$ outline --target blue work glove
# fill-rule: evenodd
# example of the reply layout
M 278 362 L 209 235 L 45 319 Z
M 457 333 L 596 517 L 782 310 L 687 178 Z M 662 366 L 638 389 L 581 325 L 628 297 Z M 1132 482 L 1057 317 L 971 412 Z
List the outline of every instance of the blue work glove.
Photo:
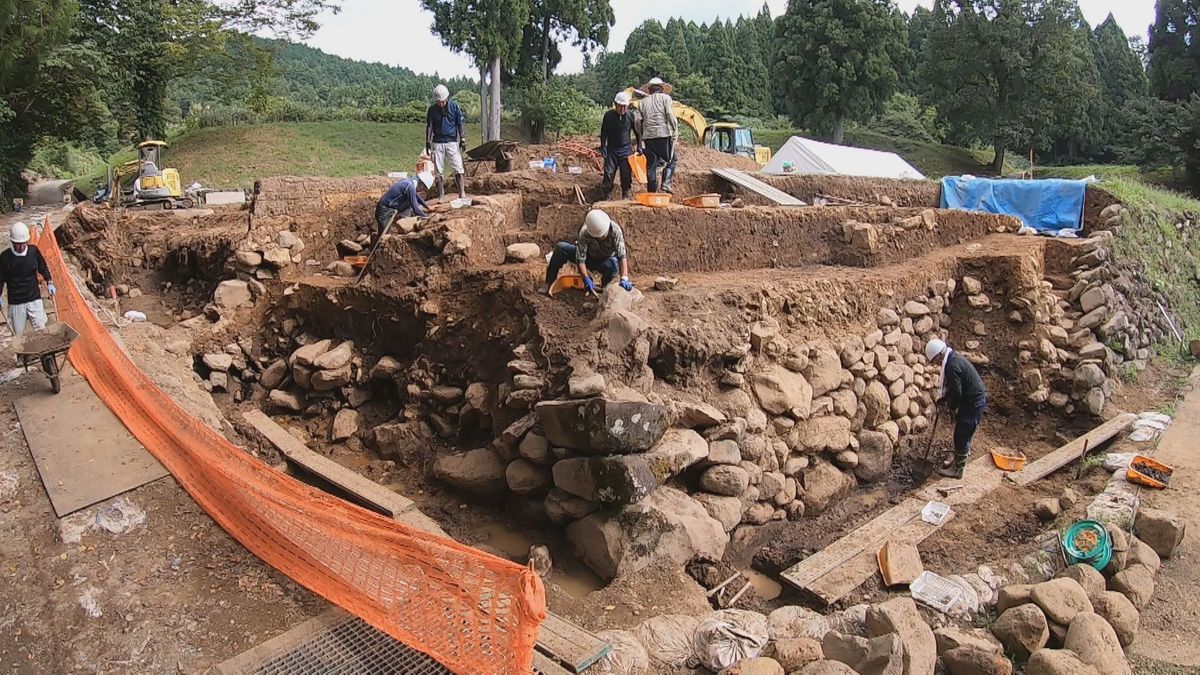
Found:
M 47 288 L 49 295 L 53 296 L 56 294 L 56 290 L 55 286 L 52 281 L 47 283 Z
M 627 291 L 632 291 L 634 287 L 633 283 L 629 279 L 628 277 L 622 277 L 619 283 L 622 288 Z
M 584 276 L 583 281 L 586 290 L 590 293 L 595 293 L 595 284 L 593 280 L 590 276 Z

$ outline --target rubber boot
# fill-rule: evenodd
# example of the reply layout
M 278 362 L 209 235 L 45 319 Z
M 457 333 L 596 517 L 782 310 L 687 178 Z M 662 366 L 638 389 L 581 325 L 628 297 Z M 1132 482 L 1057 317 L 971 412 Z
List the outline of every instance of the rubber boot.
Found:
M 444 198 L 445 194 L 444 177 L 439 176 L 437 179 L 438 196 L 440 200 L 440 198 Z
M 465 188 L 465 182 L 463 174 L 456 174 L 456 181 L 458 185 L 459 197 L 460 199 L 464 199 L 466 197 Z
M 954 479 L 961 479 L 964 473 L 967 460 L 967 456 L 956 456 L 954 463 L 950 466 L 939 467 L 936 472 L 942 477 Z
M 622 189 L 621 194 L 621 198 L 623 201 L 627 201 L 631 199 L 630 190 L 626 189 Z
M 673 175 L 674 169 L 670 163 L 669 165 L 664 169 L 661 191 L 669 194 L 673 194 L 673 190 L 671 186 L 671 182 Z

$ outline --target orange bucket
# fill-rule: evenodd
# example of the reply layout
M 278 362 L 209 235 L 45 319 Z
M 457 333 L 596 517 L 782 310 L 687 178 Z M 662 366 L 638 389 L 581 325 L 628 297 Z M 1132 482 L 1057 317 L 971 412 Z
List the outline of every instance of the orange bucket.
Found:
M 345 256 L 344 261 L 349 263 L 353 267 L 360 270 L 365 267 L 368 261 L 368 256 Z
M 1165 489 L 1168 484 L 1173 473 L 1173 468 L 1142 455 L 1135 455 L 1128 468 L 1126 477 L 1129 481 L 1157 489 Z
M 1011 451 L 1000 449 L 994 449 L 989 452 L 995 465 L 1002 470 L 1008 472 L 1016 472 L 1022 470 L 1027 463 L 1027 459 L 1023 453 L 1019 451 Z
M 671 200 L 671 195 L 668 193 L 639 193 L 636 198 L 639 203 L 645 206 L 656 207 L 664 207 L 669 205 Z

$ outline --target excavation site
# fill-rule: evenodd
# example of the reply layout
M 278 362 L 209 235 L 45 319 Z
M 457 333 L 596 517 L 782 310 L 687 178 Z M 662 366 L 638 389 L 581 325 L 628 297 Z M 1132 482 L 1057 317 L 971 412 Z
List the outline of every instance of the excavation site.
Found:
M 52 233 L 82 299 L 116 342 L 105 364 L 127 358 L 142 374 L 113 411 L 178 481 L 166 509 L 150 511 L 158 526 L 205 511 L 217 522 L 172 533 L 171 544 L 142 544 L 150 563 L 124 563 L 129 584 L 196 599 L 177 617 L 164 597 L 143 600 L 169 615 L 136 656 L 143 672 L 444 672 L 518 672 L 530 664 L 538 673 L 1130 673 L 1122 649 L 1134 640 L 1160 564 L 1183 536 L 1173 515 L 1139 506 L 1139 484 L 1126 479 L 1131 456 L 1151 454 L 1182 384 L 1156 349 L 1177 340 L 1169 303 L 1137 265 L 1113 259 L 1114 230 L 1128 226 L 1127 207 L 1100 187 L 1089 186 L 1079 238 L 1024 235 L 1014 217 L 943 208 L 939 182 L 759 173 L 753 161 L 685 147 L 670 206 L 652 207 L 604 194 L 598 170 L 482 172 L 468 179 L 466 199 L 433 200 L 430 218 L 402 218 L 375 244 L 375 205 L 393 179 L 263 177 L 246 205 L 140 211 L 79 203 Z M 617 283 L 539 293 L 557 243 L 575 243 L 591 209 L 602 209 L 624 233 L 632 291 Z M 934 403 L 942 396 L 943 367 L 926 355 L 937 340 L 975 366 L 988 399 L 960 479 L 934 472 L 954 452 L 955 415 Z M 137 391 L 171 399 L 182 413 L 163 416 L 178 432 L 156 434 L 128 422 L 148 408 Z M 1067 531 L 1078 522 L 1100 523 L 1090 537 L 1112 548 L 1108 563 L 1066 554 Z M 183 562 L 215 575 L 232 564 L 236 578 L 193 588 L 174 575 L 175 546 L 197 548 Z M 164 459 L 150 446 L 156 437 L 222 449 L 222 460 Z M 102 401 L 115 368 L 78 365 Z M 111 592 L 96 597 L 107 622 L 135 612 Z M 76 546 L 116 550 L 121 537 L 89 531 Z M 118 672 L 134 638 L 107 648 Z M 216 617 L 230 634 L 185 632 Z M 77 578 L 119 574 L 75 562 Z M 679 203 L 702 194 L 712 209 Z

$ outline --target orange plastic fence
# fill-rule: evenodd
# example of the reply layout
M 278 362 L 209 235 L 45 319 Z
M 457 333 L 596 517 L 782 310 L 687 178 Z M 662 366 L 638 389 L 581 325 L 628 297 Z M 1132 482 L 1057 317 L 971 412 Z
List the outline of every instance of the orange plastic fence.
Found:
M 531 673 L 533 649 L 545 614 L 545 590 L 539 577 L 526 568 L 450 540 L 407 527 L 308 486 L 260 462 L 184 411 L 131 362 L 91 311 L 68 272 L 53 234 L 37 239 L 56 283 L 59 320 L 69 322 L 81 335 L 69 352 L 71 363 L 141 443 L 162 463 L 203 509 L 234 538 L 262 560 L 304 586 L 406 644 L 425 653 L 458 673 Z

